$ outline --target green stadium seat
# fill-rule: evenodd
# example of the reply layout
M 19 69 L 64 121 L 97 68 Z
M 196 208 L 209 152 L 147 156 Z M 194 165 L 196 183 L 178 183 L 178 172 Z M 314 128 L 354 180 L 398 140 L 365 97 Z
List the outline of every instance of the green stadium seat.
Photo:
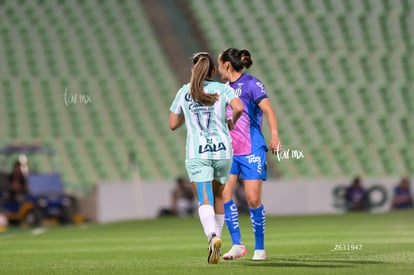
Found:
M 412 147 L 414 136 L 410 122 L 414 109 L 412 86 L 414 77 L 411 51 L 414 47 L 411 26 L 413 5 L 408 1 L 338 1 L 312 0 L 256 1 L 240 6 L 237 1 L 189 1 L 188 4 L 211 52 L 217 53 L 229 45 L 250 48 L 255 63 L 250 71 L 264 82 L 278 114 L 281 134 L 288 145 L 303 146 L 310 152 L 317 150 L 318 165 L 304 161 L 279 163 L 284 177 L 348 176 L 359 172 L 369 175 L 388 174 L 410 169 L 409 155 L 396 148 Z M 168 107 L 179 85 L 141 3 L 134 1 L 113 2 L 106 0 L 99 3 L 84 1 L 6 1 L 0 12 L 7 23 L 0 26 L 0 33 L 4 54 L 1 78 L 1 104 L 5 111 L 5 139 L 15 139 L 23 135 L 29 139 L 56 139 L 58 149 L 67 154 L 65 177 L 72 187 L 87 190 L 92 181 L 121 177 L 129 171 L 125 154 L 132 148 L 140 155 L 140 174 L 145 179 L 173 178 L 183 172 L 185 134 L 171 134 L 167 126 Z M 81 89 L 88 90 L 93 99 L 93 104 L 66 106 L 62 97 L 66 86 L 74 93 L 82 93 Z M 103 138 L 116 141 L 109 151 L 106 141 L 99 141 L 95 147 L 88 148 L 89 141 Z M 392 162 L 383 160 L 387 153 L 377 149 L 383 147 L 392 142 Z M 79 148 L 66 149 L 66 143 L 60 139 L 79 141 Z M 359 154 L 351 146 L 360 147 L 369 144 L 368 152 Z M 124 142 L 130 135 L 138 145 L 132 147 Z M 13 43 L 16 39 L 23 42 L 19 47 Z M 372 157 L 371 164 L 364 164 L 368 157 Z M 27 97 L 18 90 L 31 92 Z M 164 145 L 180 143 L 182 147 Z M 78 158 L 86 154 L 85 161 Z
M 408 144 L 413 144 L 414 142 L 414 129 L 412 126 L 412 118 L 407 117 L 403 117 L 402 119 L 401 117 L 401 128 L 407 143 Z
M 402 146 L 401 148 L 400 146 L 399 152 L 401 155 L 404 161 L 405 169 L 402 174 L 405 175 L 412 175 L 414 172 L 414 159 L 413 146 L 410 147 L 406 146 Z
M 321 140 L 322 144 L 331 144 L 335 142 L 334 135 L 332 134 L 332 130 L 328 124 L 327 126 L 327 122 L 324 118 L 320 117 L 316 117 L 318 118 L 314 118 L 313 122 L 313 126 L 317 132 Z
M 331 151 L 336 161 L 337 166 L 341 169 L 342 173 L 341 175 L 343 176 L 347 176 L 357 174 L 361 172 L 358 168 L 359 165 L 357 156 L 355 154 L 354 146 L 351 144 L 339 144 L 341 145 L 336 145 L 331 147 Z
M 393 175 L 395 172 L 394 166 L 393 163 L 393 158 L 391 154 L 390 155 L 389 147 L 381 147 L 378 152 L 382 162 L 383 166 L 384 172 L 389 175 Z

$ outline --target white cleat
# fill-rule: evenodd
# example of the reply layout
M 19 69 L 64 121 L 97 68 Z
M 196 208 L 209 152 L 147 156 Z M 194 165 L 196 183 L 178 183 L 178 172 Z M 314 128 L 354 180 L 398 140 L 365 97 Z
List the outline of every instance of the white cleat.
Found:
M 247 255 L 247 251 L 244 245 L 233 245 L 229 252 L 228 252 L 223 255 L 223 259 L 226 260 L 230 260 L 239 258 L 244 256 Z
M 252 259 L 252 260 L 259 261 L 265 260 L 267 257 L 265 250 L 256 250 L 254 251 L 254 255 Z
M 222 242 L 220 238 L 216 236 L 215 236 L 210 240 L 209 244 L 208 249 L 209 250 L 208 261 L 209 264 L 217 264 L 219 261 L 221 253 L 221 246 Z

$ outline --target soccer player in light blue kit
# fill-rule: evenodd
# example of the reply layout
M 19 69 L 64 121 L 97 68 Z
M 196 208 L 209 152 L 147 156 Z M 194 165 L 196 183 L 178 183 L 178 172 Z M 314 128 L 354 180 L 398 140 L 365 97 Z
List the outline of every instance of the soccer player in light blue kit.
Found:
M 222 197 L 222 193 L 229 174 L 233 154 L 233 150 L 228 125 L 233 125 L 241 115 L 243 108 L 242 103 L 235 93 L 233 89 L 221 83 L 210 80 L 216 69 L 210 54 L 202 52 L 193 56 L 192 74 L 190 83 L 183 86 L 178 92 L 170 108 L 169 127 L 174 130 L 185 124 L 187 129 L 186 154 L 185 165 L 195 193 L 199 203 L 199 217 L 209 244 L 208 263 L 217 264 L 221 255 L 221 234 L 224 223 L 224 211 Z M 230 106 L 233 120 L 227 121 L 226 109 Z
M 243 103 L 243 114 L 234 126 L 230 125 L 234 129 L 230 132 L 234 151 L 234 155 L 229 180 L 226 184 L 223 193 L 223 197 L 225 213 L 225 221 L 232 239 L 233 245 L 229 252 L 223 254 L 223 259 L 228 260 L 235 259 L 247 255 L 247 251 L 242 242 L 240 233 L 237 207 L 231 198 L 239 175 L 244 181 L 245 193 L 249 208 L 251 221 L 255 238 L 255 244 L 253 260 L 266 260 L 266 254 L 264 244 L 265 218 L 265 210 L 261 200 L 262 182 L 267 179 L 266 164 L 266 152 L 268 151 L 263 134 L 261 130 L 263 114 L 267 117 L 271 138 L 269 144 L 271 152 L 275 153 L 281 149 L 276 114 L 266 93 L 265 88 L 261 81 L 251 75 L 243 72 L 243 68 L 249 68 L 253 63 L 249 50 L 230 48 L 222 52 L 218 58 L 219 72 L 223 80 L 228 80 L 227 84 L 233 88 Z

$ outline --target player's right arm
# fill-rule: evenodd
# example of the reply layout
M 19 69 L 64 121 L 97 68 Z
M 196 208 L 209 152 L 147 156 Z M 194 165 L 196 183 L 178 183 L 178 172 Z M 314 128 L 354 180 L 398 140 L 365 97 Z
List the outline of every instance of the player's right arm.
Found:
M 270 132 L 271 134 L 271 138 L 269 144 L 270 149 L 272 153 L 273 154 L 274 154 L 282 149 L 282 147 L 278 132 L 278 125 L 277 120 L 276 113 L 273 108 L 269 99 L 268 98 L 264 98 L 259 104 L 260 109 L 261 109 L 267 118 Z

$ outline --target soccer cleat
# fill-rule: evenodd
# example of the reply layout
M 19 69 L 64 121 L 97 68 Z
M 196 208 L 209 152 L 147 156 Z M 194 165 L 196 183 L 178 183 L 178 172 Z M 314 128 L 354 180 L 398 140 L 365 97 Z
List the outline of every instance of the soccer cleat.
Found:
M 223 259 L 226 260 L 230 260 L 239 258 L 244 256 L 247 255 L 247 251 L 244 245 L 233 245 L 229 252 L 228 252 L 223 255 Z
M 254 251 L 254 255 L 252 259 L 253 260 L 258 261 L 265 260 L 267 258 L 265 250 L 256 250 Z
M 220 238 L 214 235 L 211 239 L 209 243 L 208 250 L 209 250 L 208 259 L 208 263 L 211 264 L 217 264 L 219 261 L 221 253 L 221 246 L 222 242 Z

